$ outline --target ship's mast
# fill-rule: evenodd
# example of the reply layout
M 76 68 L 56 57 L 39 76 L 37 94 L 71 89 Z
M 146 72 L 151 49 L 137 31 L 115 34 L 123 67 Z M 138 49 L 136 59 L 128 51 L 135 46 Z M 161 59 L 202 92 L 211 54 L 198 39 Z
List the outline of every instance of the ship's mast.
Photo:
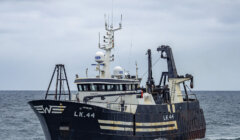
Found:
M 102 68 L 100 77 L 103 78 L 111 78 L 110 66 L 110 62 L 114 61 L 114 55 L 111 55 L 111 51 L 114 47 L 114 32 L 118 30 L 122 29 L 122 14 L 121 16 L 121 22 L 119 23 L 119 27 L 115 29 L 113 27 L 113 22 L 110 26 L 109 24 L 106 20 L 106 15 L 105 18 L 105 26 L 106 34 L 107 35 L 103 36 L 103 45 L 100 44 L 100 40 L 99 43 L 99 48 L 104 50 L 105 52 L 104 61 L 102 62 L 103 66 L 103 68 Z

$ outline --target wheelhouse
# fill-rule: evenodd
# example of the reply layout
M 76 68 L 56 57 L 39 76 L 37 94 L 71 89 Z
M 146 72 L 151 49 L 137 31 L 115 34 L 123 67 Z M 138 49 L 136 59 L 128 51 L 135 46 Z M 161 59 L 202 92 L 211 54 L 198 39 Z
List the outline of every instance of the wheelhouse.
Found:
M 139 80 L 127 79 L 121 80 L 123 79 L 105 79 L 95 78 L 91 78 L 81 79 L 79 78 L 75 80 L 75 84 L 77 84 L 78 91 L 81 92 L 100 92 L 117 91 L 135 91 L 139 88 L 139 84 L 140 84 Z
M 138 84 L 106 84 L 94 83 L 88 84 L 90 83 L 84 83 L 82 84 L 77 84 L 78 91 L 81 92 L 88 91 L 86 92 L 93 91 L 101 91 L 99 92 L 104 91 L 136 91 L 138 86 Z

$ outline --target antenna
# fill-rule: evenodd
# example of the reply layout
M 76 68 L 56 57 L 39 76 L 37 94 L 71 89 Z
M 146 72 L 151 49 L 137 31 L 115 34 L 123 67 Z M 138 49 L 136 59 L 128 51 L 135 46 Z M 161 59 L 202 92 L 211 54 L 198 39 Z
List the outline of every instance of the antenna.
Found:
M 105 25 L 106 35 L 103 36 L 103 44 L 100 43 L 100 32 L 99 35 L 99 42 L 98 44 L 99 48 L 105 50 L 104 59 L 102 63 L 104 64 L 102 69 L 101 71 L 102 73 L 100 77 L 103 78 L 109 78 L 111 77 L 110 68 L 110 62 L 114 61 L 114 55 L 111 55 L 111 51 L 114 47 L 114 35 L 115 31 L 120 30 L 122 27 L 122 20 L 119 24 L 119 27 L 114 29 L 113 26 L 113 8 L 112 11 L 112 22 L 110 26 L 109 23 L 109 16 L 108 14 L 108 19 L 106 19 L 106 14 L 104 15 L 105 19 Z M 122 19 L 122 14 L 121 16 L 121 21 Z
M 121 17 L 119 25 L 120 29 L 122 26 L 122 15 L 121 13 Z
M 108 29 L 109 27 L 109 14 L 108 16 Z
M 121 15 L 121 21 L 119 23 L 119 27 L 115 29 L 112 30 L 115 31 L 122 29 L 122 13 Z
M 86 77 L 88 77 L 88 68 L 86 68 Z
M 138 78 L 138 68 L 137 61 L 135 62 L 136 68 L 136 81 Z
M 111 26 L 112 29 L 113 27 L 113 0 L 112 1 L 112 12 L 111 10 L 112 14 L 111 12 L 112 16 L 111 14 L 112 18 L 111 16 L 112 20 L 111 23 L 112 21 Z
M 99 48 L 101 48 L 100 39 L 100 31 L 99 34 L 99 43 L 98 44 Z
M 107 29 L 107 21 L 106 14 L 104 14 L 105 26 L 106 31 Z

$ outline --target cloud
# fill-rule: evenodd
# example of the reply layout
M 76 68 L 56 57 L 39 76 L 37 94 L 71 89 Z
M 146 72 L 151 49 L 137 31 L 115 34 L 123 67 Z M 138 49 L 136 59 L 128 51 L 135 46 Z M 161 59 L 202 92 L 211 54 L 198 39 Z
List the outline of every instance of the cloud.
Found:
M 145 53 L 148 48 L 151 48 L 154 54 L 153 59 L 156 60 L 159 56 L 158 52 L 154 52 L 159 45 L 166 44 L 172 46 L 178 68 L 179 73 L 193 73 L 196 77 L 197 89 L 216 90 L 239 90 L 238 86 L 235 84 L 240 77 L 238 73 L 240 67 L 237 62 L 240 58 L 239 52 L 240 18 L 238 10 L 240 7 L 240 2 L 236 1 L 216 0 L 209 1 L 205 0 L 198 0 L 194 1 L 188 0 L 177 1 L 151 0 L 147 1 L 143 0 L 117 0 L 113 1 L 114 25 L 117 26 L 120 19 L 120 15 L 123 14 L 123 30 L 116 32 L 115 36 L 116 46 L 114 51 L 115 59 L 113 66 L 120 65 L 134 73 L 135 72 L 134 63 L 138 61 L 141 74 L 145 73 L 146 69 L 147 61 Z M 39 0 L 35 1 L 29 0 L 2 0 L 0 6 L 0 64 L 2 68 L 0 71 L 4 76 L 0 79 L 0 89 L 45 89 L 54 66 L 57 62 L 66 64 L 71 83 L 74 79 L 74 75 L 79 72 L 80 76 L 85 76 L 85 68 L 89 68 L 90 75 L 95 76 L 94 68 L 89 65 L 95 62 L 93 58 L 98 48 L 98 32 L 104 33 L 104 13 L 111 17 L 112 7 L 112 0 L 101 1 L 73 0 L 66 1 L 62 0 Z M 160 64 L 160 66 L 156 66 L 154 74 L 158 77 L 162 68 L 166 68 L 165 64 Z M 225 80 L 221 80 L 220 78 L 229 80 L 229 84 L 225 85 Z M 72 89 L 76 89 L 74 84 L 70 84 Z

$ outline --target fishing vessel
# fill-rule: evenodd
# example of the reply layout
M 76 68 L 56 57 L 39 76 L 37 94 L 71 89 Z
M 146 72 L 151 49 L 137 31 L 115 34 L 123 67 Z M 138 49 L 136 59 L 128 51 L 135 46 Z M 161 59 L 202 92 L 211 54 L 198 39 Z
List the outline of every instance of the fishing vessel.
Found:
M 119 66 L 115 66 L 111 75 L 110 64 L 115 59 L 111 52 L 114 47 L 114 33 L 122 28 L 121 21 L 118 28 L 115 29 L 105 21 L 106 34 L 103 38 L 103 45 L 99 43 L 99 48 L 105 52 L 97 52 L 95 58 L 96 64 L 94 64 L 98 73 L 96 77 L 90 78 L 87 76 L 81 79 L 77 74 L 75 81 L 78 93 L 71 94 L 64 65 L 60 64 L 56 65 L 46 94 L 45 99 L 29 101 L 29 103 L 40 121 L 46 140 L 146 140 L 175 139 L 193 139 L 205 137 L 206 125 L 203 111 L 200 107 L 199 102 L 195 94 L 188 93 L 186 81 L 189 81 L 191 87 L 193 87 L 193 75 L 187 74 L 184 76 L 178 75 L 173 56 L 172 49 L 166 45 L 161 46 L 156 49 L 162 59 L 166 59 L 167 63 L 168 71 L 162 72 L 159 81 L 153 78 L 152 73 L 152 58 L 151 49 L 147 50 L 148 68 L 148 76 L 145 87 L 140 86 L 142 80 L 138 75 L 138 68 L 136 65 L 136 75 L 131 75 L 125 71 Z M 56 76 L 56 87 L 54 92 L 49 91 L 51 85 L 54 80 Z M 63 89 L 66 84 L 67 90 Z

